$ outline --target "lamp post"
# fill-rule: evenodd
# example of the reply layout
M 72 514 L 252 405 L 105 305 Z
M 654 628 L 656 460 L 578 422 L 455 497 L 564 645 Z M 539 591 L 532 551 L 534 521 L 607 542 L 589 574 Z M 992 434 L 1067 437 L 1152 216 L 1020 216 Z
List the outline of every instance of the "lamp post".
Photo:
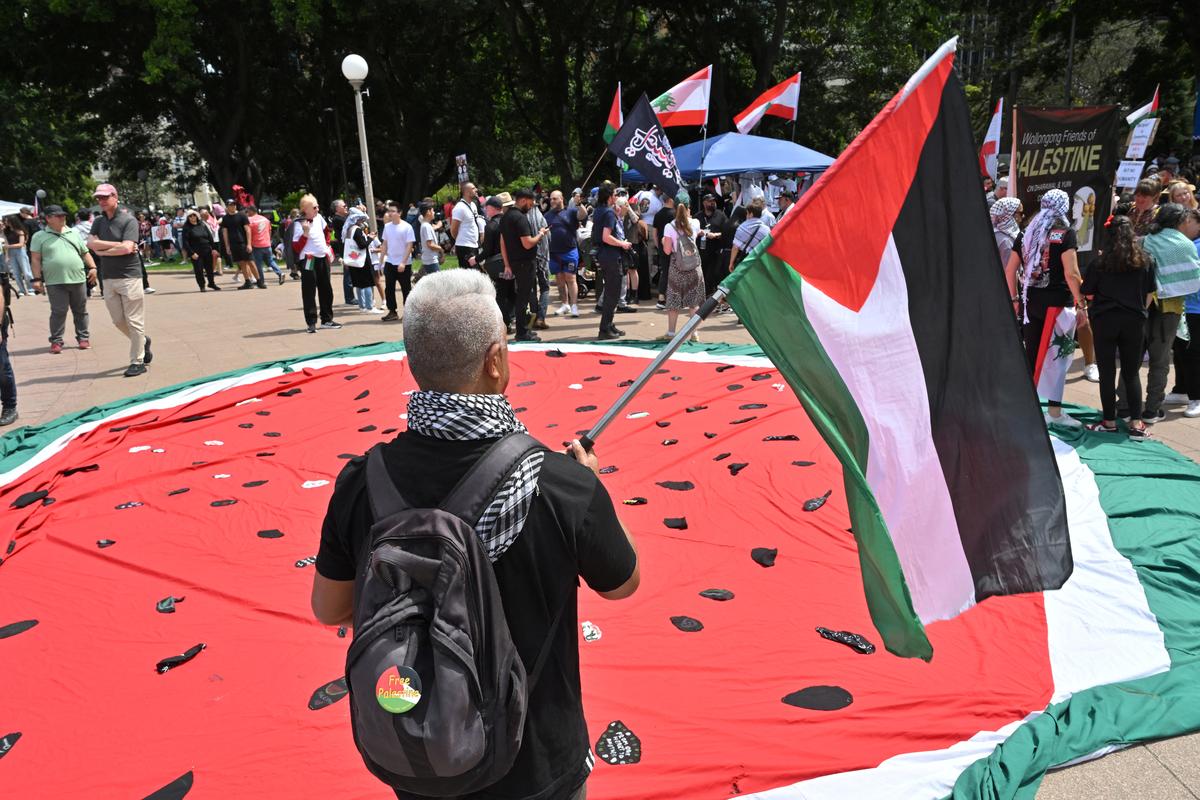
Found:
M 368 63 L 358 54 L 350 54 L 343 59 L 342 72 L 355 91 L 355 102 L 362 163 L 363 177 L 368 208 L 367 215 L 369 227 L 372 233 L 377 233 L 376 215 L 366 136 L 362 97 L 362 86 L 368 74 Z
M 334 117 L 338 157 L 338 165 L 341 175 L 343 191 L 348 185 L 348 180 L 345 165 L 344 148 L 342 142 L 342 137 L 340 127 L 340 116 L 335 108 L 330 107 L 323 109 L 323 113 Z

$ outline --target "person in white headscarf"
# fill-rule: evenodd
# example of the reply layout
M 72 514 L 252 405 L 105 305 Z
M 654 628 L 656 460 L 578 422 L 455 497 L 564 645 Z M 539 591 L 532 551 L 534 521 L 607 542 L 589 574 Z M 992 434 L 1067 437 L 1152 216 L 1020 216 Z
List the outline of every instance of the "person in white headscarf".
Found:
M 1007 265 L 1016 238 L 1020 233 L 1019 216 L 1022 212 L 1022 205 L 1019 199 L 1003 197 L 995 201 L 989 210 L 1001 265 Z
M 1082 328 L 1088 325 L 1086 313 L 1075 314 L 1087 310 L 1081 290 L 1082 279 L 1078 268 L 1076 235 L 1069 219 L 1070 201 L 1065 191 L 1054 189 L 1043 195 L 1039 212 L 1032 218 L 1025 230 L 1016 237 L 1006 268 L 1006 277 L 1014 307 L 1020 314 L 1023 309 L 1023 335 L 1028 363 L 1040 396 L 1047 401 L 1046 423 L 1078 427 L 1082 424 L 1061 410 L 1061 404 L 1067 371 L 1075 345 L 1074 336 L 1077 324 Z M 1020 295 L 1017 283 L 1018 268 L 1021 272 Z

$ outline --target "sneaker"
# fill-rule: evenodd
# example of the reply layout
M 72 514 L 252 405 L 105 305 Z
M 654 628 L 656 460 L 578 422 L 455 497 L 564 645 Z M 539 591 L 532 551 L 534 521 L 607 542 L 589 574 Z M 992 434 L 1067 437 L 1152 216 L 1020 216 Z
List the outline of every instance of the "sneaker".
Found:
M 144 354 L 143 363 L 147 365 L 151 363 L 153 359 L 153 354 L 151 348 L 151 338 L 147 335 L 145 338 Z
M 628 305 L 619 305 L 615 310 L 616 313 L 637 313 L 638 309 L 635 307 Z
M 86 350 L 90 349 L 90 341 L 87 339 L 81 339 L 77 340 L 79 350 Z
M 155 289 L 151 287 L 147 287 L 145 288 L 144 289 L 144 294 L 152 294 L 157 293 Z
M 243 290 L 252 289 L 256 286 L 253 282 L 249 281 L 245 281 L 242 285 L 238 287 L 238 290 Z
M 609 327 L 609 332 L 618 336 L 622 336 L 626 335 L 626 332 L 614 326 Z
M 215 291 L 221 291 L 221 289 L 215 282 L 210 284 L 209 283 L 208 289 L 209 288 Z
M 372 307 L 366 310 L 366 313 L 373 314 L 384 314 L 386 309 Z
M 1047 426 L 1054 425 L 1071 428 L 1078 428 L 1082 427 L 1082 423 L 1074 418 L 1064 411 L 1057 416 L 1053 416 L 1047 412 L 1044 415 L 1044 419 Z M 1197 414 L 1200 415 L 1200 410 Z
M 523 334 L 518 334 L 515 341 L 522 342 L 537 342 L 541 341 L 539 335 L 536 333 L 531 331 L 527 331 Z
M 672 341 L 675 337 L 675 333 L 666 333 L 657 337 L 657 341 L 661 341 L 666 342 Z
M 142 375 L 147 372 L 147 367 L 143 364 L 133 363 L 135 364 L 130 364 L 123 374 L 124 377 L 134 377 Z
M 550 327 L 547 322 L 543 319 L 537 319 L 531 327 L 538 330 L 546 330 Z
M 598 340 L 603 341 L 612 340 L 616 340 L 620 338 L 620 334 L 615 333 L 611 332 L 602 332 L 597 336 Z
M 595 313 L 599 314 L 602 313 L 602 309 L 601 305 L 597 304 L 595 307 Z
M 1184 416 L 1190 418 L 1200 417 L 1200 400 L 1195 401 L 1189 401 L 1187 407 L 1183 413 Z
M 577 319 L 580 315 L 577 304 L 570 306 L 570 316 Z
M 14 407 L 9 409 L 4 409 L 0 414 L 0 427 L 13 424 L 19 417 L 17 410 Z
M 1166 419 L 1166 414 L 1164 410 L 1160 409 L 1154 412 L 1146 411 L 1141 416 L 1141 420 L 1147 424 L 1152 424 Z
M 563 303 L 554 313 L 558 316 L 565 316 L 570 313 L 571 309 L 570 304 Z
M 1083 371 L 1083 376 L 1088 382 L 1099 383 L 1099 375 L 1098 366 L 1095 364 L 1087 364 Z
M 1165 395 L 1163 402 L 1164 405 L 1186 405 L 1189 401 L 1187 394 L 1173 392 Z
M 310 334 L 314 334 L 318 331 L 316 331 L 316 326 L 314 325 L 309 325 L 306 330 L 308 331 L 306 332 Z
M 340 329 L 343 327 L 341 324 L 334 321 L 327 322 L 323 322 L 320 327 L 324 329 Z
M 381 318 L 380 322 L 392 322 L 399 321 L 399 317 L 397 311 L 390 311 Z
M 277 276 L 279 285 L 283 285 L 285 283 L 286 279 L 283 273 L 281 271 Z
M 658 301 L 655 306 L 655 310 L 666 310 L 665 302 L 661 301 Z
M 262 282 L 261 282 L 257 284 L 257 288 L 260 289 L 264 289 L 264 290 L 268 288 L 266 284 Z
M 50 354 L 60 354 L 63 350 L 63 345 L 60 343 L 52 343 L 50 347 Z

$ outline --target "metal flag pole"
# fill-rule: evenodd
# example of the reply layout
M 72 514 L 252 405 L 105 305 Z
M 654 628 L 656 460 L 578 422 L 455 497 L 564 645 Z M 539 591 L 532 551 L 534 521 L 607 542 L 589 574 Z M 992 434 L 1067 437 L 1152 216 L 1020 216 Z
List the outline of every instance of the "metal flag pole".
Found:
M 682 327 L 675 336 L 650 363 L 620 397 L 579 441 L 585 450 L 591 450 L 598 438 L 608 426 L 643 388 L 664 362 L 668 360 L 712 312 L 728 294 L 728 290 L 719 285 L 714 292 Z

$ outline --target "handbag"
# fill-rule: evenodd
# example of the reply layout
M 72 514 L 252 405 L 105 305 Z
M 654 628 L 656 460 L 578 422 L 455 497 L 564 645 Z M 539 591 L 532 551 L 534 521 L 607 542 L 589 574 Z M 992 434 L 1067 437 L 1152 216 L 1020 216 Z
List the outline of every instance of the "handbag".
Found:
M 359 248 L 352 238 L 348 238 L 344 244 L 343 263 L 351 267 L 363 267 L 367 258 L 367 254 L 366 250 Z

